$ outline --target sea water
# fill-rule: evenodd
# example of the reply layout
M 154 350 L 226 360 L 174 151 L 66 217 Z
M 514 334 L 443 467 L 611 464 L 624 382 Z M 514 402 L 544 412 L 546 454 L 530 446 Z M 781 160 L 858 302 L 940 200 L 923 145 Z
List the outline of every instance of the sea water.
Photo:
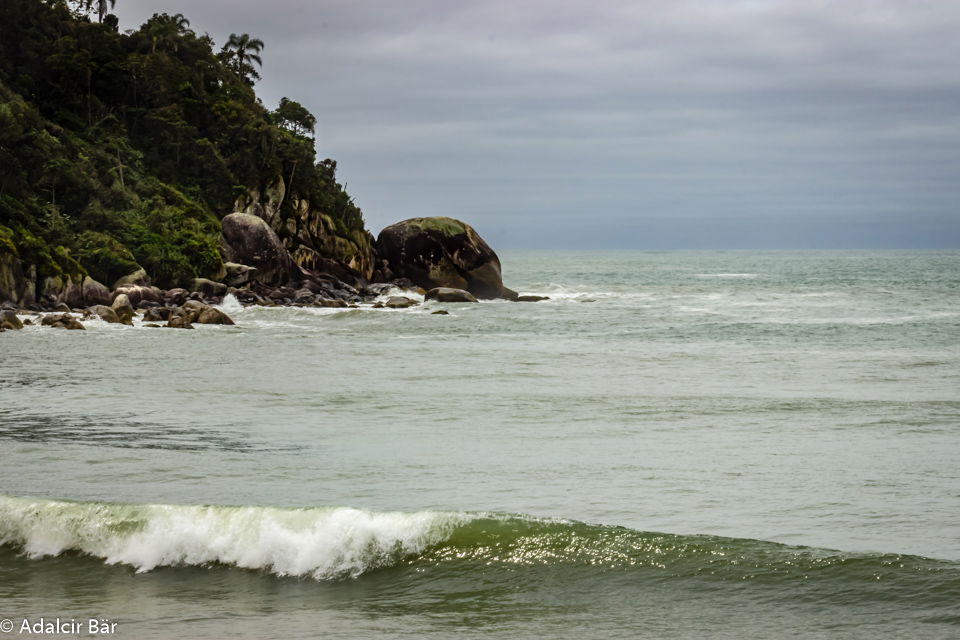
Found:
M 242 308 L 230 297 L 222 305 L 238 324 L 179 331 L 88 322 L 85 333 L 30 326 L 0 335 L 0 615 L 19 630 L 23 622 L 110 620 L 117 638 L 483 637 L 736 638 L 951 638 L 960 636 L 960 252 L 599 252 L 502 254 L 505 283 L 523 293 L 550 296 L 538 303 L 437 304 L 401 309 Z

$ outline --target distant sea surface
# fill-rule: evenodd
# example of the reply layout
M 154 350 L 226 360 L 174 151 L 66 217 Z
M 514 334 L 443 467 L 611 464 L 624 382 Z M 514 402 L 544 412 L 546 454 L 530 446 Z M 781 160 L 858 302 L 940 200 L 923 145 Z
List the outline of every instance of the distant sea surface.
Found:
M 21 620 L 102 618 L 117 622 L 115 637 L 138 638 L 807 638 L 960 638 L 960 252 L 701 252 L 509 253 L 501 254 L 505 283 L 521 292 L 551 297 L 539 303 L 428 304 L 405 310 L 241 307 L 231 298 L 222 305 L 238 325 L 181 331 L 89 323 L 84 333 L 31 326 L 0 337 L 0 616 L 20 627 Z

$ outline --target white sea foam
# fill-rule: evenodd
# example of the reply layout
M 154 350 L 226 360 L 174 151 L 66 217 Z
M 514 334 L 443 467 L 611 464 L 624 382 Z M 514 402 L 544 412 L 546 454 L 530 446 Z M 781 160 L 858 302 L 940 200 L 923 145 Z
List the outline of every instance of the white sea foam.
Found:
M 109 564 L 127 564 L 142 572 L 161 566 L 221 564 L 268 571 L 278 575 L 309 576 L 319 579 L 355 576 L 375 568 L 392 565 L 406 555 L 418 553 L 448 537 L 453 528 L 467 519 L 463 514 L 436 512 L 375 512 L 343 507 L 297 508 L 166 505 L 131 505 L 37 500 L 0 496 L 0 544 L 18 545 L 30 557 L 54 556 L 66 551 L 76 551 L 104 559 Z
M 228 315 L 237 315 L 244 311 L 244 307 L 234 295 L 229 293 L 224 296 L 222 302 L 218 305 L 214 306 Z

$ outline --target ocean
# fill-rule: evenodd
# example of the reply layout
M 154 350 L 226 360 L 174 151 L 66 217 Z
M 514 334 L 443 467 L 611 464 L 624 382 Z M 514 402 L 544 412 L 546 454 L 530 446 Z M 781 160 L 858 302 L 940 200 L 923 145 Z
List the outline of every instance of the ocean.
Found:
M 28 629 L 60 619 L 52 638 L 103 634 L 124 638 L 810 638 L 960 638 L 960 251 L 886 252 L 503 252 L 504 282 L 522 293 L 550 296 L 538 303 L 427 304 L 407 309 L 243 308 L 230 297 L 221 306 L 238 324 L 177 331 L 88 322 L 85 333 L 32 326 L 0 337 L 0 638 L 37 635 Z

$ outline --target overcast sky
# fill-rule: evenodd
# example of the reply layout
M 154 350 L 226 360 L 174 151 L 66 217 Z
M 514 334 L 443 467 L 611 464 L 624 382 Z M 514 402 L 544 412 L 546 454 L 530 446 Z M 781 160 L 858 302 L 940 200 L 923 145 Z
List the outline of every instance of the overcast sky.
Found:
M 115 10 L 124 28 L 136 27 L 155 12 L 184 13 L 197 33 L 210 33 L 219 48 L 231 32 L 246 32 L 266 42 L 258 94 L 271 109 L 284 95 L 300 102 L 317 116 L 317 155 L 338 160 L 340 181 L 346 183 L 374 235 L 385 225 L 413 216 L 447 215 L 469 221 L 496 248 L 960 248 L 960 2 L 952 0 L 634 0 L 274 0 L 270 2 L 227 0 L 118 0 Z

